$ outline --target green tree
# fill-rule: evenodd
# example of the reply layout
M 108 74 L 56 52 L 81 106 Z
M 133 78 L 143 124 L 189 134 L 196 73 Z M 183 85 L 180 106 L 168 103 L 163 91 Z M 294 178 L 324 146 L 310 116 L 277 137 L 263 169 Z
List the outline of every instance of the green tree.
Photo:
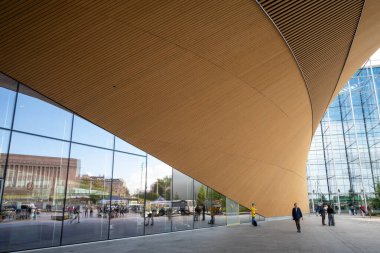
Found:
M 96 204 L 101 198 L 102 200 L 102 196 L 100 195 L 94 194 L 92 194 L 89 196 L 91 203 Z
M 217 202 L 219 203 L 222 210 L 223 211 L 225 211 L 226 205 L 226 197 L 218 192 L 212 189 L 210 189 L 209 192 L 210 199 L 212 202 L 213 203 Z
M 157 179 L 157 181 L 150 185 L 150 187 L 148 191 L 147 192 L 147 199 L 151 200 L 155 200 L 156 199 L 160 196 L 166 199 L 166 200 L 170 200 L 171 194 L 171 178 L 167 176 L 161 179 Z
M 197 204 L 204 204 L 206 199 L 206 191 L 204 186 L 202 184 L 199 188 L 199 190 L 197 196 Z

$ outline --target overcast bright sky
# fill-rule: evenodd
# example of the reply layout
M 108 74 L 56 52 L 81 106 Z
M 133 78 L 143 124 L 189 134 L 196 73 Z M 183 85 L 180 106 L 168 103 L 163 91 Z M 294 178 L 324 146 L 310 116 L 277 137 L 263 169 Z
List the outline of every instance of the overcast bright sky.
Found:
M 380 47 L 370 58 L 371 61 L 375 61 L 380 63 Z M 368 61 L 364 66 L 368 66 L 369 65 Z

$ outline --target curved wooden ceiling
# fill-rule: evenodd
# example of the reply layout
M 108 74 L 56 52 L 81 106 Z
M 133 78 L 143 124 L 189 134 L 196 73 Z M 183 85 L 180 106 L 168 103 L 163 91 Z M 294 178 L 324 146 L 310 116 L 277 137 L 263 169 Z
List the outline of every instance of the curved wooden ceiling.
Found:
M 353 37 L 360 15 L 362 1 L 350 1 L 343 7 L 338 4 L 317 10 L 323 14 L 313 16 L 314 27 L 298 30 L 313 36 L 311 45 L 306 39 L 300 43 L 280 25 L 277 18 L 273 17 L 274 23 L 255 1 L 242 0 L 226 1 L 209 0 L 167 1 L 2 1 L 0 5 L 1 15 L 0 70 L 24 83 L 93 122 L 242 204 L 249 206 L 254 200 L 264 216 L 288 215 L 294 201 L 298 201 L 307 210 L 306 174 L 305 165 L 313 131 L 328 104 L 339 78 L 338 86 L 348 78 L 379 45 L 380 39 L 365 31 L 378 28 L 379 22 L 375 20 L 380 10 L 376 0 L 367 0 L 359 24 L 358 37 Z M 295 15 L 287 21 L 287 26 L 300 23 L 299 16 Z M 334 16 L 333 22 L 321 12 L 342 13 Z M 288 17 L 296 5 L 283 9 Z

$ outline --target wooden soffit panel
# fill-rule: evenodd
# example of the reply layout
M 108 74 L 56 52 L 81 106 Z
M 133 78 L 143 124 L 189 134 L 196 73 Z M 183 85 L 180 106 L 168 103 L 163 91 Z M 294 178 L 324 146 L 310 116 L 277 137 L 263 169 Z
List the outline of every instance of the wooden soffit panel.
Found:
M 332 94 L 337 84 L 351 46 L 360 17 L 364 2 L 364 0 L 346 0 L 310 1 L 300 0 L 288 1 L 258 0 L 264 10 L 273 21 L 284 38 L 298 63 L 308 88 L 313 110 L 313 133 L 315 130 L 324 112 L 327 108 Z
M 338 84 L 331 98 L 330 103 L 332 103 L 340 91 L 351 77 L 354 73 L 358 69 L 363 65 L 370 55 L 372 55 L 380 46 L 380 24 L 379 19 L 380 5 L 380 1 L 374 0 L 366 0 L 358 27 L 345 65 L 340 77 Z
M 260 207 L 260 213 L 265 216 L 289 215 L 289 208 L 295 200 L 306 210 L 308 206 L 305 165 L 312 134 L 312 101 L 314 114 L 322 115 L 324 109 L 319 104 L 319 98 L 310 100 L 308 90 L 298 64 L 280 33 L 255 1 L 238 0 L 233 1 L 200 0 L 194 1 L 135 1 L 15 1 L 1 2 L 0 31 L 0 70 L 22 82 L 78 114 L 153 155 L 179 170 L 244 205 L 249 206 L 254 200 Z M 340 73 L 322 72 L 327 77 L 335 78 L 320 95 L 321 103 L 327 104 Z M 332 54 L 333 58 L 341 59 L 340 54 Z M 345 49 L 340 46 L 337 51 Z

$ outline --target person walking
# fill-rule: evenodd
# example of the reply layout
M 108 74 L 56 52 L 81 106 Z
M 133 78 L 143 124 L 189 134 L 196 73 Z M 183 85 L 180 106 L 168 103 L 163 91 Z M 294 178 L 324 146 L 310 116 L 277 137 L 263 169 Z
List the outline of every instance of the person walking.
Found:
M 328 225 L 331 226 L 335 226 L 335 222 L 334 217 L 335 212 L 333 208 L 332 209 L 331 205 L 328 205 L 327 209 L 328 219 Z
M 300 223 L 300 219 L 304 220 L 303 219 L 302 212 L 300 208 L 297 205 L 297 203 L 294 203 L 294 209 L 293 207 L 292 212 L 293 220 L 295 221 L 297 229 L 297 232 L 300 233 L 301 231 Z
M 205 216 L 206 208 L 204 203 L 202 206 L 202 221 L 206 220 L 205 219 Z
M 153 215 L 153 210 L 152 210 L 147 213 L 147 217 L 146 221 L 145 226 L 148 226 L 149 224 L 149 222 L 151 222 L 151 226 L 153 226 L 154 222 L 153 218 L 154 214 Z
M 208 224 L 212 224 L 211 225 L 215 224 L 215 216 L 216 212 L 216 208 L 212 203 L 210 210 L 210 214 L 211 218 Z
M 257 226 L 257 221 L 255 220 L 256 210 L 257 210 L 255 204 L 256 203 L 252 203 L 251 210 L 251 221 L 253 226 Z
M 350 206 L 350 208 L 351 214 L 354 215 L 355 215 L 355 208 L 353 204 Z
M 322 207 L 321 205 L 320 212 L 322 219 L 322 225 L 326 225 L 325 222 L 327 208 L 326 205 L 323 205 Z
M 362 205 L 359 207 L 361 214 L 362 215 L 360 216 L 365 217 L 366 213 L 365 207 L 366 206 Z
M 367 207 L 367 211 L 370 218 L 371 220 L 372 208 L 369 204 Z
M 88 208 L 86 204 L 85 208 L 85 212 L 84 212 L 86 219 L 88 216 Z
M 201 209 L 199 205 L 196 205 L 195 210 L 194 217 L 194 221 L 198 221 L 201 213 Z

